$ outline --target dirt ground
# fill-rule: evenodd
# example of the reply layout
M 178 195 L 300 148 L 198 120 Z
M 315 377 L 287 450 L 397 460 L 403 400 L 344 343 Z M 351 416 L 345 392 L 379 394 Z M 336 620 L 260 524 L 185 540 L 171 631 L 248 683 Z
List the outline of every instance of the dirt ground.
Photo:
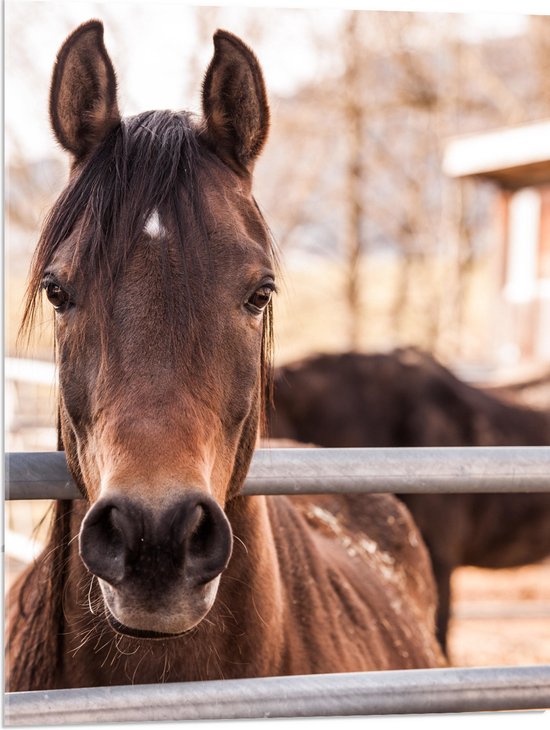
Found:
M 512 569 L 491 570 L 468 567 L 457 569 L 453 575 L 454 615 L 450 623 L 449 648 L 451 661 L 456 666 L 478 666 L 517 665 L 550 663 L 550 560 L 539 564 Z

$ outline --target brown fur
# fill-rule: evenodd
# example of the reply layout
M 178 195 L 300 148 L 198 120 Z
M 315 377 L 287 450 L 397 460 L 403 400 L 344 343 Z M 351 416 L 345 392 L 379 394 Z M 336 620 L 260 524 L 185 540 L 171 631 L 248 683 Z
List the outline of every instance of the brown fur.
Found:
M 86 499 L 59 505 L 47 550 L 10 593 L 7 688 L 14 690 L 441 665 L 443 660 L 434 635 L 435 594 L 427 553 L 406 510 L 393 497 L 305 499 L 239 497 L 255 444 L 269 372 L 270 310 L 265 304 L 275 276 L 270 235 L 251 193 L 251 168 L 267 134 L 268 114 L 260 69 L 252 53 L 233 35 L 218 32 L 203 99 L 205 120 L 198 125 L 187 113 L 151 112 L 109 126 L 110 106 L 103 97 L 114 82 L 98 85 L 93 71 L 73 108 L 59 112 L 73 130 L 90 107 L 103 110 L 104 137 L 81 156 L 65 143 L 75 159 L 71 179 L 47 221 L 32 267 L 25 321 L 30 324 L 42 286 L 57 309 L 55 330 L 60 382 L 60 430 L 69 468 Z M 105 53 L 96 20 L 72 34 L 59 55 L 57 75 L 71 80 L 75 68 L 58 68 L 61 63 L 79 64 L 84 49 L 94 70 Z M 201 583 L 191 581 L 196 565 L 215 558 L 214 543 L 228 523 L 234 536 L 232 558 Z M 154 212 L 161 228 L 150 234 L 145 223 Z M 55 104 L 66 104 L 66 89 L 54 87 Z M 200 510 L 189 515 L 182 508 L 200 497 Z
M 388 354 L 359 354 L 319 355 L 279 368 L 275 377 L 274 408 L 271 413 L 270 434 L 273 438 L 288 438 L 327 447 L 380 447 L 550 445 L 550 418 L 548 414 L 505 402 L 490 394 L 461 382 L 431 356 L 408 348 Z M 493 568 L 510 567 L 536 561 L 550 555 L 550 494 L 427 494 L 399 496 L 411 511 L 430 551 L 439 593 L 438 632 L 440 641 L 445 647 L 450 603 L 450 575 L 460 564 Z

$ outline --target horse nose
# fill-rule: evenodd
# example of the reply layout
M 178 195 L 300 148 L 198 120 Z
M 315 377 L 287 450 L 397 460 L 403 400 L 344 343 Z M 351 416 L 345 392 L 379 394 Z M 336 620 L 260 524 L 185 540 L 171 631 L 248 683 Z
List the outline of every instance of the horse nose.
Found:
M 167 587 L 177 580 L 183 579 L 191 587 L 207 583 L 219 575 L 229 563 L 232 547 L 232 531 L 224 512 L 212 498 L 201 492 L 191 492 L 170 506 L 161 510 L 149 508 L 124 496 L 100 499 L 88 512 L 81 527 L 79 542 L 81 558 L 90 572 L 114 586 L 129 582 L 140 584 L 149 591 Z

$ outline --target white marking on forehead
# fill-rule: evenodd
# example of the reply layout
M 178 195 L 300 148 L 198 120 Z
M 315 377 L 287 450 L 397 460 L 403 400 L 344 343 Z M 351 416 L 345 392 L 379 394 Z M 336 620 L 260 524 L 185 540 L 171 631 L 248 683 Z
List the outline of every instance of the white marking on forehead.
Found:
M 151 238 L 156 238 L 160 236 L 164 233 L 164 229 L 161 223 L 158 211 L 156 208 L 151 213 L 145 224 L 144 228 L 144 232 L 148 234 Z

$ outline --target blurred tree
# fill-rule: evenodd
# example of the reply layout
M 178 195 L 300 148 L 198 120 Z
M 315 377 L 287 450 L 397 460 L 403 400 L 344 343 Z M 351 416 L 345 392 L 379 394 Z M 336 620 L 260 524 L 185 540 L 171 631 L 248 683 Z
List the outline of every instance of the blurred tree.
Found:
M 361 284 L 360 264 L 364 256 L 364 240 L 363 229 L 366 224 L 364 200 L 364 190 L 366 185 L 365 158 L 366 139 L 364 134 L 365 120 L 368 114 L 368 101 L 362 92 L 361 75 L 362 64 L 364 57 L 364 47 L 361 36 L 359 11 L 351 11 L 348 16 L 343 28 L 342 39 L 342 47 L 344 58 L 342 105 L 342 121 L 346 142 L 345 181 L 345 246 L 347 262 L 346 293 L 349 326 L 348 345 L 350 349 L 357 350 L 360 345 L 361 322 L 363 318 L 362 301 L 360 294 Z

